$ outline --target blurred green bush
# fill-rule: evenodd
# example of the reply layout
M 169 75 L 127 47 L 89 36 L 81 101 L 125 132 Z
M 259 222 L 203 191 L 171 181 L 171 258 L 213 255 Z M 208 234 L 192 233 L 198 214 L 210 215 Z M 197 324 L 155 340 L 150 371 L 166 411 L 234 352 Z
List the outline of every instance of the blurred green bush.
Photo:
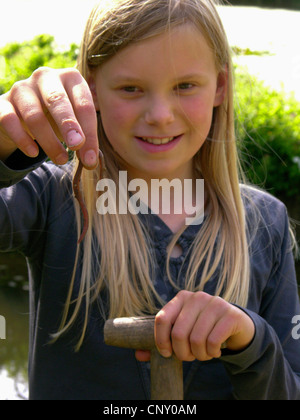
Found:
M 300 182 L 300 103 L 292 97 L 271 89 L 262 82 L 252 77 L 240 68 L 236 68 L 236 129 L 243 169 L 249 181 L 264 188 L 271 193 L 285 201 L 290 201 L 291 197 L 298 197 Z
M 9 90 L 10 88 L 16 81 L 28 78 L 38 67 L 46 66 L 54 68 L 59 68 L 74 67 L 78 53 L 78 46 L 72 43 L 68 51 L 60 51 L 56 44 L 53 36 L 47 34 L 43 34 L 37 36 L 32 40 L 21 43 L 10 43 L 0 49 L 0 94 L 2 94 Z

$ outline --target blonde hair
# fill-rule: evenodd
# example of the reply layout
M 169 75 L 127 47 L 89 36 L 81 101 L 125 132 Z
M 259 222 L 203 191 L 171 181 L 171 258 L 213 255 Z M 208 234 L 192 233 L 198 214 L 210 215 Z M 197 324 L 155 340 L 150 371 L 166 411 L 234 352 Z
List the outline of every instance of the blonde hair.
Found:
M 106 0 L 100 2 L 93 10 L 87 23 L 79 55 L 78 68 L 82 75 L 87 79 L 91 71 L 104 63 L 116 53 L 130 44 L 164 32 L 184 23 L 193 23 L 205 37 L 214 54 L 217 72 L 227 72 L 228 84 L 226 96 L 222 105 L 214 109 L 213 121 L 208 138 L 194 158 L 194 165 L 197 177 L 204 178 L 208 199 L 206 208 L 207 214 L 199 233 L 195 238 L 185 279 L 185 289 L 193 291 L 203 290 L 207 283 L 218 271 L 219 275 L 215 294 L 232 303 L 247 306 L 250 271 L 245 217 L 239 182 L 241 174 L 237 153 L 234 128 L 232 63 L 230 50 L 226 36 L 215 6 L 220 2 L 209 0 Z M 82 181 L 84 197 L 91 221 L 83 246 L 83 264 L 80 287 L 74 311 L 67 322 L 76 267 L 59 333 L 63 332 L 72 325 L 84 300 L 86 308 L 82 334 L 77 347 L 81 346 L 87 326 L 89 305 L 105 290 L 108 296 L 108 307 L 102 307 L 103 313 L 111 317 L 155 314 L 164 303 L 155 290 L 153 283 L 155 255 L 149 244 L 147 231 L 136 215 L 99 215 L 96 210 L 96 184 L 99 179 L 99 172 L 83 171 Z M 117 184 L 121 162 L 114 152 L 103 130 L 100 116 L 98 116 L 100 147 L 106 159 L 107 175 Z M 168 267 L 171 250 L 184 230 L 180 230 L 173 238 L 169 251 L 167 263 L 167 273 L 171 284 L 179 290 L 176 279 L 172 279 Z M 200 266 L 201 275 L 198 279 Z M 78 212 L 78 226 L 80 220 Z

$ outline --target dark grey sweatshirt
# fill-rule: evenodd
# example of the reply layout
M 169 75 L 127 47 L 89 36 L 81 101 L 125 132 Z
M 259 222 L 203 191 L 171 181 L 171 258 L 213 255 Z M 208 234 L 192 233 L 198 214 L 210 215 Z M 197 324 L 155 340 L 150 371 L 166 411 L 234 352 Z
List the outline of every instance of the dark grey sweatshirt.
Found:
M 42 162 L 43 156 L 36 160 L 27 159 L 17 151 L 6 164 L 0 163 L 0 252 L 20 251 L 28 260 L 30 287 L 30 331 L 29 372 L 30 400 L 142 400 L 150 398 L 149 363 L 137 362 L 133 350 L 105 346 L 103 338 L 103 322 L 97 301 L 93 304 L 85 340 L 79 352 L 73 352 L 81 330 L 81 315 L 67 334 L 53 344 L 49 344 L 50 334 L 58 330 L 74 264 L 77 236 L 70 179 L 67 169 Z M 293 257 L 291 252 L 286 209 L 282 203 L 270 195 L 253 189 L 243 188 L 244 194 L 251 195 L 252 203 L 245 199 L 245 206 L 250 228 L 254 224 L 251 215 L 254 204 L 259 209 L 262 217 L 257 231 L 250 247 L 251 267 L 251 289 L 247 308 L 243 308 L 254 321 L 256 332 L 252 343 L 243 352 L 233 353 L 224 349 L 221 358 L 205 362 L 184 362 L 184 384 L 185 400 L 218 400 L 238 399 L 247 400 L 300 400 L 300 328 L 293 323 L 294 316 L 300 315 L 300 309 Z M 177 294 L 165 277 L 166 248 L 173 234 L 158 216 L 150 214 L 141 216 L 150 229 L 157 262 L 155 286 L 167 301 Z M 184 252 L 179 258 L 171 258 L 171 272 L 175 279 L 181 268 L 183 279 L 190 245 L 196 233 L 202 227 L 190 225 L 178 240 Z M 217 283 L 214 278 L 207 284 L 205 292 L 213 294 Z M 75 293 L 79 282 L 81 268 L 79 263 L 76 276 Z M 104 294 L 98 298 L 105 300 Z

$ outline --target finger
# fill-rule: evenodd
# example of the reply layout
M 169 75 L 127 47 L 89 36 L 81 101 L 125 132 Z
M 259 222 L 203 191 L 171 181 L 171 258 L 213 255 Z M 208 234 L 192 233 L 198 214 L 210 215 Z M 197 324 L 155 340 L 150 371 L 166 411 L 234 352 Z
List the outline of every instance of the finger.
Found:
M 21 89 L 15 90 L 12 91 L 11 98 L 13 104 L 17 110 L 20 119 L 28 134 L 39 143 L 41 147 L 46 154 L 54 163 L 61 164 L 67 163 L 68 155 L 66 151 L 56 135 L 55 134 L 43 110 L 41 102 L 36 92 L 30 85 L 24 84 Z
M 215 325 L 215 316 L 212 314 L 206 314 L 203 316 L 199 316 L 190 337 L 191 352 L 197 359 L 201 361 L 207 361 L 220 356 L 220 348 L 217 344 L 212 338 L 210 346 L 209 344 L 209 337 Z
M 171 338 L 171 334 L 173 326 L 183 306 L 185 301 L 189 296 L 191 292 L 183 291 L 180 292 L 157 313 L 155 320 L 155 338 L 157 347 L 162 356 L 167 357 L 171 357 L 173 350 Z
M 226 343 L 226 347 L 231 350 L 236 351 L 240 351 L 247 347 L 251 342 L 255 334 L 255 327 L 253 322 L 251 318 L 243 311 L 237 307 L 230 304 L 228 308 L 225 315 L 221 318 L 219 323 L 216 326 L 212 334 L 216 334 L 219 339 L 222 343 Z M 210 340 L 214 340 L 214 336 L 212 336 Z
M 17 147 L 25 154 L 30 157 L 34 157 L 38 155 L 38 149 L 33 140 L 31 136 L 25 131 L 23 126 L 17 113 L 11 102 L 2 97 L 0 104 L 0 114 L 1 136 L 1 148 L 7 156 L 13 152 Z
M 218 297 L 212 297 L 199 316 L 190 335 L 190 340 L 192 352 L 198 360 L 205 361 L 213 358 L 217 358 L 221 356 L 221 345 L 228 337 L 224 331 L 220 334 L 221 330 L 215 327 L 219 324 L 220 326 L 224 320 L 229 304 L 220 298 Z
M 198 319 L 201 314 L 212 298 L 212 296 L 202 292 L 195 293 L 192 293 L 188 299 L 185 302 L 176 320 L 171 333 L 173 350 L 179 360 L 191 361 L 195 359 L 197 356 L 191 343 L 190 337 L 193 331 L 199 327 Z M 205 343 L 200 344 L 205 346 Z
M 147 350 L 136 350 L 135 352 L 135 356 L 137 360 L 141 362 L 145 362 L 150 361 L 151 357 L 151 352 Z
M 37 83 L 43 105 L 46 110 L 51 116 L 56 125 L 57 129 L 61 135 L 62 139 L 71 150 L 78 150 L 83 145 L 85 138 L 81 128 L 75 116 L 72 104 L 60 78 L 62 74 L 52 71 L 44 71 L 37 79 L 37 82 L 33 77 L 33 81 Z M 78 78 L 79 74 L 73 72 L 70 77 L 73 83 L 76 83 L 76 77 Z
M 223 345 L 232 334 L 232 328 L 230 324 L 227 319 L 223 318 L 218 321 L 209 335 L 207 339 L 206 348 L 207 354 L 211 355 L 211 357 L 217 358 L 221 356 L 221 350 Z
M 98 162 L 99 150 L 98 132 L 96 111 L 91 93 L 88 85 L 82 77 L 77 83 L 70 83 L 70 79 L 67 78 L 65 83 L 66 91 L 67 92 L 73 107 L 74 112 L 84 134 L 85 140 L 84 144 L 80 146 L 79 157 L 85 167 L 90 168 L 97 166 Z

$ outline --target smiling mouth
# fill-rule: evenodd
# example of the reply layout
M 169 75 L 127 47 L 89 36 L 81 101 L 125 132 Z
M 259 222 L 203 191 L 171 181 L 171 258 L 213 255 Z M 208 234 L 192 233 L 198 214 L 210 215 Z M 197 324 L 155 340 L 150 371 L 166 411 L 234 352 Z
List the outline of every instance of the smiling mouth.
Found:
M 162 145 L 167 144 L 173 141 L 179 137 L 180 136 L 175 136 L 173 137 L 158 138 L 140 137 L 136 137 L 139 139 L 147 143 L 153 144 L 156 145 Z

